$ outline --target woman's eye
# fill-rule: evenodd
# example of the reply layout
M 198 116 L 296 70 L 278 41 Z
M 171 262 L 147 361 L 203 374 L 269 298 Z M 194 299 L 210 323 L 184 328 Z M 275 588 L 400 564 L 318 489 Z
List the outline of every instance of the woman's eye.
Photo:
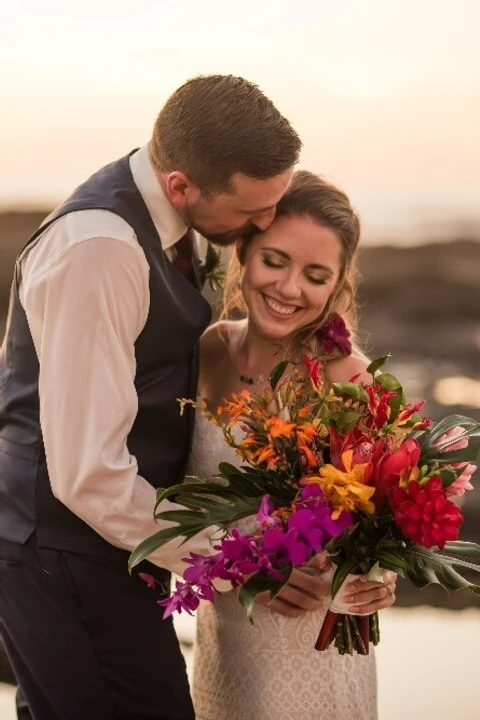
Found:
M 281 262 L 277 262 L 267 256 L 263 256 L 262 261 L 267 267 L 276 268 L 280 268 L 284 266 Z
M 318 285 L 323 285 L 327 283 L 327 279 L 326 278 L 310 276 L 307 276 L 307 279 L 312 283 Z

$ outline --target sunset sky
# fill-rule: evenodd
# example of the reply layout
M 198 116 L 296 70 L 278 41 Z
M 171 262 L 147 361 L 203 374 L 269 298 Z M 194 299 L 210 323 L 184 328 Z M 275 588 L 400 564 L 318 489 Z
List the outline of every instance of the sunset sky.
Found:
M 54 204 L 96 168 L 147 141 L 156 113 L 170 93 L 190 76 L 214 72 L 240 74 L 258 83 L 296 127 L 304 142 L 301 165 L 330 177 L 348 191 L 362 215 L 367 234 L 409 237 L 427 232 L 446 233 L 457 223 L 467 230 L 480 226 L 480 42 L 480 3 L 475 0 L 297 0 L 244 0 L 235 4 L 222 0 L 115 0 L 85 0 L 75 8 L 68 0 L 11 0 L 0 8 L 0 206 Z

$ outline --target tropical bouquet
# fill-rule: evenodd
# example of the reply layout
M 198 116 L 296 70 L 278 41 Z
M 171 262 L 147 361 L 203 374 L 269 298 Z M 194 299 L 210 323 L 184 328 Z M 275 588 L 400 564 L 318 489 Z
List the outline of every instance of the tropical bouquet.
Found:
M 327 554 L 335 569 L 330 592 L 334 598 L 349 574 L 369 574 L 370 579 L 382 582 L 383 569 L 394 570 L 420 588 L 435 582 L 452 591 L 464 587 L 480 595 L 480 587 L 466 579 L 464 571 L 480 572 L 480 544 L 457 541 L 463 513 L 454 498 L 472 488 L 470 481 L 480 449 L 480 425 L 470 418 L 454 414 L 434 424 L 418 413 L 424 403 L 409 404 L 398 378 L 381 370 L 387 358 L 380 358 L 370 363 L 371 384 L 353 381 L 324 386 L 321 360 L 305 356 L 301 362 L 283 361 L 272 371 L 268 388 L 259 394 L 243 390 L 224 401 L 215 413 L 200 403 L 191 403 L 223 432 L 226 441 L 245 463 L 239 467 L 224 462 L 219 465 L 218 476 L 211 478 L 186 478 L 186 482 L 157 492 L 157 508 L 164 498 L 176 499 L 185 509 L 156 513 L 157 519 L 172 521 L 172 525 L 142 542 L 131 555 L 130 568 L 171 539 L 182 537 L 186 540 L 213 525 L 219 529 L 214 554 L 207 556 L 192 553 L 184 560 L 189 565 L 170 596 L 158 602 L 165 607 L 165 617 L 176 611 L 194 612 L 201 600 L 216 601 L 215 581 L 229 580 L 251 619 L 256 595 L 267 590 L 273 598 L 288 580 L 293 568 L 307 564 L 320 552 Z M 340 653 L 369 653 L 369 643 L 379 643 L 378 616 L 343 615 L 328 610 L 315 649 L 324 650 L 333 642 Z M 256 518 L 253 531 L 245 534 L 237 524 L 249 515 Z

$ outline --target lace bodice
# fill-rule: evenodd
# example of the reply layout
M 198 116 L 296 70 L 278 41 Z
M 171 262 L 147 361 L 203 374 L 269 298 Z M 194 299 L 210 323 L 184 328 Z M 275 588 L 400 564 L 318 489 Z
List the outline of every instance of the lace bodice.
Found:
M 320 611 L 307 613 L 299 619 L 286 618 L 261 606 L 255 609 L 253 626 L 248 620 L 235 592 L 231 591 L 222 595 L 215 604 L 204 602 L 198 610 L 192 691 L 197 720 L 376 720 L 376 680 L 374 656 L 340 656 L 334 648 L 321 652 L 314 651 L 314 645 L 329 603 L 328 598 Z M 215 474 L 221 460 L 240 465 L 242 461 L 226 443 L 220 430 L 198 414 L 188 472 L 202 477 Z

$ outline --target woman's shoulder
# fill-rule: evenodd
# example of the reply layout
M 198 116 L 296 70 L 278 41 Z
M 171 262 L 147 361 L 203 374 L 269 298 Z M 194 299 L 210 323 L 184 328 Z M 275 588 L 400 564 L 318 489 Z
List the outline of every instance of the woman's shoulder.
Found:
M 339 382 L 347 382 L 353 377 L 358 375 L 357 382 L 362 382 L 371 383 L 372 377 L 367 371 L 370 361 L 366 355 L 358 348 L 354 346 L 350 355 L 337 359 L 332 360 L 327 362 L 325 370 L 327 378 L 330 383 Z
M 238 337 L 243 324 L 243 321 L 225 320 L 219 320 L 208 327 L 202 336 L 200 341 L 201 351 L 204 358 L 212 359 L 220 354 L 223 355 L 226 349 L 230 350 Z

